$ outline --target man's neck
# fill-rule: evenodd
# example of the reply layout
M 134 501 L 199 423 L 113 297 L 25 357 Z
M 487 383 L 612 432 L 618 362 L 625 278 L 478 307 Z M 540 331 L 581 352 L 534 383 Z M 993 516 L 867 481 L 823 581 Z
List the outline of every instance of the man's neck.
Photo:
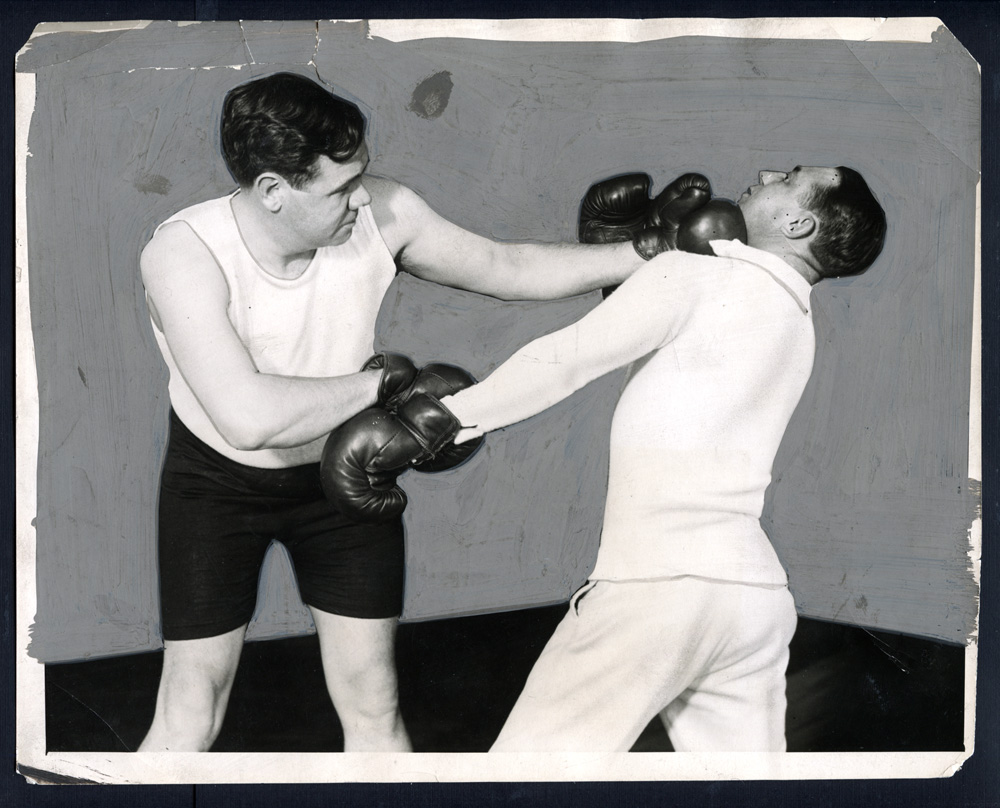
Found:
M 811 286 L 816 284 L 822 278 L 815 266 L 784 238 L 780 239 L 764 240 L 750 238 L 748 246 L 771 253 L 781 259 L 799 273 Z
M 306 270 L 314 255 L 316 250 L 297 250 L 290 245 L 275 216 L 254 203 L 249 193 L 242 190 L 231 199 L 231 208 L 243 242 L 250 254 L 265 272 L 279 278 L 292 279 L 299 277 Z

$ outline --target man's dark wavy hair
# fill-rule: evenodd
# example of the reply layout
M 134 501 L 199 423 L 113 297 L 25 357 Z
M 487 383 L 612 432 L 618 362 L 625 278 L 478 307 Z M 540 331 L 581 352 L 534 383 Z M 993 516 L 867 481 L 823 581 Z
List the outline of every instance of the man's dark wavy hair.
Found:
M 308 77 L 282 71 L 233 88 L 225 97 L 221 123 L 222 152 L 228 169 L 241 187 L 248 187 L 264 172 L 275 171 L 298 190 L 315 176 L 315 161 L 322 155 L 340 163 L 348 161 L 364 142 L 365 120 L 357 106 L 331 93 Z
M 822 278 L 843 277 L 861 274 L 871 266 L 882 250 L 887 227 L 885 213 L 859 172 L 841 165 L 837 168 L 841 181 L 835 186 L 815 189 L 802 206 L 816 214 L 819 220 L 819 229 L 810 249 L 820 266 Z

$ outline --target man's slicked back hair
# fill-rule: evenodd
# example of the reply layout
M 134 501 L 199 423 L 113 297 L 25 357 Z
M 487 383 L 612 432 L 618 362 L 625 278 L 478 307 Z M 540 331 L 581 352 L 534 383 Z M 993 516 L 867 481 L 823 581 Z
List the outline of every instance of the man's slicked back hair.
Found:
M 300 188 L 314 177 L 316 160 L 323 155 L 336 162 L 347 162 L 364 142 L 365 119 L 356 105 L 333 94 L 314 81 L 298 74 L 284 72 L 270 75 L 233 88 L 225 97 L 221 123 L 222 152 L 228 169 L 241 187 L 250 187 L 263 172 L 271 171 L 283 176 L 294 188 Z
M 818 262 L 821 275 L 825 278 L 857 275 L 868 269 L 881 252 L 886 234 L 886 219 L 884 211 L 859 172 L 841 165 L 837 168 L 841 181 L 836 185 L 816 189 L 802 205 L 815 214 L 819 220 L 818 232 L 811 246 L 811 251 Z

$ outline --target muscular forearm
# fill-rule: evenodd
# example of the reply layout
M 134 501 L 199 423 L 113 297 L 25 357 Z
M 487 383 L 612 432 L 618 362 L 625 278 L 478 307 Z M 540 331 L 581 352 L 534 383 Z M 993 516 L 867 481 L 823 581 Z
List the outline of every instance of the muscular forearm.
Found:
M 208 412 L 222 436 L 236 449 L 247 450 L 300 446 L 322 437 L 358 412 L 376 402 L 380 372 L 371 371 L 338 377 L 324 378 L 288 377 L 256 373 L 253 378 L 245 381 L 238 397 L 230 400 L 239 402 Z
M 495 244 L 492 272 L 484 273 L 485 287 L 479 291 L 502 299 L 545 300 L 572 296 L 621 283 L 645 263 L 630 243 L 593 245 L 573 244 L 526 244 Z
M 481 248 L 478 252 L 470 250 L 462 254 L 461 260 L 443 262 L 435 267 L 407 267 L 423 278 L 450 286 L 454 286 L 505 300 L 553 300 L 620 284 L 645 263 L 630 244 L 503 244 L 480 239 L 475 242 Z
M 497 242 L 461 228 L 439 216 L 415 193 L 398 184 L 383 181 L 374 184 L 372 208 L 384 240 L 403 269 L 426 280 L 508 300 L 543 300 L 572 296 L 621 283 L 642 265 L 643 261 L 630 243 L 603 244 L 555 243 L 544 244 Z

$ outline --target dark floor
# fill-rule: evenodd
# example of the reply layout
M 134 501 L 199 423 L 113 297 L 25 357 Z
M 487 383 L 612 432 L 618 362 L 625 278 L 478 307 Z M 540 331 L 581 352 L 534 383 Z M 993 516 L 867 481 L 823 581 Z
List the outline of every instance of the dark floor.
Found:
M 964 648 L 919 639 L 802 619 L 792 644 L 788 678 L 787 738 L 789 751 L 950 751 L 963 749 Z M 399 626 L 398 649 L 402 709 L 416 752 L 486 751 L 496 737 L 533 663 L 567 606 L 559 606 Z M 316 637 L 246 644 L 224 726 L 213 751 L 339 751 L 343 746 L 339 723 L 325 689 Z M 151 719 L 162 658 L 159 652 L 77 663 L 46 666 L 47 739 L 49 751 L 126 751 L 136 749 Z M 632 751 L 670 751 L 670 744 L 659 722 L 653 722 L 636 743 Z

